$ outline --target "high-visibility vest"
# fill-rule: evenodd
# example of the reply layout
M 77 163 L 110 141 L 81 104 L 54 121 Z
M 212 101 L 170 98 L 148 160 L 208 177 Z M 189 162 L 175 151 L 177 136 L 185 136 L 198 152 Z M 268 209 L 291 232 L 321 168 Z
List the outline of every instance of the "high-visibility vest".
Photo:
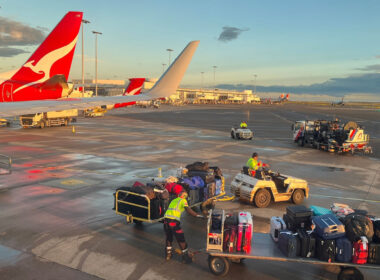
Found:
M 240 125 L 241 128 L 247 127 L 247 124 L 244 122 L 243 121 Z
M 166 218 L 173 219 L 180 221 L 181 215 L 182 213 L 188 205 L 186 199 L 185 199 L 178 197 L 171 202 L 166 212 L 164 217 Z
M 259 165 L 258 161 L 253 158 L 251 158 L 247 161 L 246 165 L 249 169 L 256 170 L 257 170 Z

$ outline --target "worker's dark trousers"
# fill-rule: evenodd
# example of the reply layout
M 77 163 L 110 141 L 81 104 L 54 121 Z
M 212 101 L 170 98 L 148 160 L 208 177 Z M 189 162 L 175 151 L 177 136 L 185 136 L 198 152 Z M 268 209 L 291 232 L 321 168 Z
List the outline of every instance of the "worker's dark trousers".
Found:
M 181 230 L 180 222 L 176 220 L 172 219 L 166 219 L 168 218 L 164 219 L 164 229 L 166 236 L 166 245 L 167 247 L 171 247 L 173 242 L 174 235 L 182 251 L 183 250 L 187 249 L 187 242 L 186 244 L 184 233 L 182 229 Z

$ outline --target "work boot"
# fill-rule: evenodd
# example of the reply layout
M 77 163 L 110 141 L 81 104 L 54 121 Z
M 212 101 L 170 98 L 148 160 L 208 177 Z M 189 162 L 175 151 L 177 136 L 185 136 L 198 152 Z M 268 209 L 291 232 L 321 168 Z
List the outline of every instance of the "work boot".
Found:
M 188 251 L 187 249 L 186 249 L 182 251 L 182 263 L 187 264 L 193 263 L 192 262 L 192 258 L 189 256 Z
M 165 254 L 166 261 L 169 261 L 172 257 L 172 247 L 166 247 Z

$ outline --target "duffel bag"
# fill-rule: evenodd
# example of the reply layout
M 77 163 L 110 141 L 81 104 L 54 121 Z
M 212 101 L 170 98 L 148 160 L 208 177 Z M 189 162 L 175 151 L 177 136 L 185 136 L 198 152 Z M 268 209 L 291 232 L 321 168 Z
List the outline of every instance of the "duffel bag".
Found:
M 154 199 L 155 197 L 155 193 L 153 188 L 144 185 L 140 185 L 138 186 L 134 186 L 131 191 L 139 194 L 143 194 L 147 196 L 150 199 Z
M 195 162 L 186 166 L 186 169 L 188 169 L 188 171 L 208 171 L 209 167 L 209 163 L 207 162 Z
M 361 237 L 365 236 L 369 242 L 371 242 L 374 234 L 374 231 L 372 221 L 368 217 L 361 215 L 353 213 L 345 217 L 344 222 L 346 231 L 346 235 L 348 239 L 352 242 L 355 242 L 361 239 Z
M 214 173 L 215 176 L 221 177 L 223 176 L 222 172 L 220 168 L 216 166 L 217 167 L 210 167 L 210 169 L 212 169 Z
M 177 196 L 183 191 L 184 191 L 184 190 L 183 186 L 182 186 L 178 184 L 173 182 L 174 183 L 169 183 L 165 185 L 165 188 L 168 190 L 169 194 L 173 194 Z

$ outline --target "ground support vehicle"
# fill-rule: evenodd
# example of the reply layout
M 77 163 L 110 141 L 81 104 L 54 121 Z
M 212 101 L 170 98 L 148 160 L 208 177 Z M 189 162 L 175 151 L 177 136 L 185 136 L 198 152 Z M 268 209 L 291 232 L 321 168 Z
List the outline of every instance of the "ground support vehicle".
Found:
M 344 153 L 350 152 L 353 154 L 357 152 L 362 152 L 366 154 L 372 153 L 372 149 L 369 145 L 369 135 L 364 133 L 364 129 L 355 122 L 342 123 L 337 120 L 333 121 L 319 120 L 310 121 L 306 120 L 297 121 L 292 125 L 293 139 L 299 146 L 307 146 L 331 152 Z
M 151 212 L 152 207 L 151 200 L 145 195 L 132 192 L 133 191 L 118 190 L 115 194 L 115 213 L 122 216 L 126 218 L 127 223 L 140 223 L 144 222 L 149 223 L 155 223 L 160 221 L 164 219 L 164 216 L 154 218 Z M 200 201 L 195 203 L 188 206 L 192 208 L 199 207 L 204 203 L 214 205 L 214 203 L 209 203 L 217 200 L 225 195 L 224 178 L 222 179 L 223 184 L 221 188 L 221 193 L 204 201 Z M 130 196 L 136 198 L 141 198 L 139 203 L 135 203 L 126 201 L 126 196 Z M 139 216 L 135 214 L 140 209 Z M 143 215 L 141 215 L 141 211 L 143 211 Z
M 78 109 L 69 109 L 71 110 L 55 111 L 24 115 L 20 116 L 20 123 L 23 128 L 33 127 L 37 127 L 42 128 L 54 126 L 66 126 L 70 124 L 70 122 L 75 121 L 78 114 Z
M 10 123 L 7 119 L 1 118 L 0 119 L 0 127 L 7 126 L 5 127 L 10 127 Z
M 231 192 L 240 200 L 250 203 L 253 203 L 256 207 L 263 208 L 267 207 L 273 199 L 274 202 L 287 201 L 292 200 L 293 203 L 298 204 L 302 203 L 305 197 L 308 198 L 309 190 L 307 182 L 305 180 L 278 173 L 275 173 L 269 170 L 263 169 L 257 171 L 254 178 L 243 171 L 235 176 L 231 184 Z
M 93 109 L 87 109 L 83 111 L 84 118 L 85 117 L 103 117 L 107 111 L 106 109 L 99 107 L 97 107 Z
M 12 170 L 11 171 L 12 166 L 12 162 L 11 158 L 5 155 L 1 155 L 0 153 L 0 175 L 2 175 L 11 174 Z
M 365 279 L 359 269 L 359 268 L 368 269 L 380 269 L 380 265 L 368 264 L 361 264 L 329 262 L 320 261 L 320 260 L 312 258 L 291 258 L 285 257 L 278 247 L 273 241 L 270 234 L 260 233 L 254 233 L 252 240 L 252 248 L 250 254 L 234 253 L 229 253 L 214 249 L 205 249 L 209 256 L 208 259 L 209 269 L 214 275 L 223 276 L 228 273 L 231 263 L 238 263 L 245 259 L 290 262 L 299 263 L 301 267 L 303 263 L 319 265 L 339 266 L 341 270 L 337 278 L 339 280 L 360 280 Z
M 239 139 L 248 140 L 252 140 L 253 138 L 253 132 L 248 128 L 232 127 L 231 130 L 231 138 L 241 140 Z

